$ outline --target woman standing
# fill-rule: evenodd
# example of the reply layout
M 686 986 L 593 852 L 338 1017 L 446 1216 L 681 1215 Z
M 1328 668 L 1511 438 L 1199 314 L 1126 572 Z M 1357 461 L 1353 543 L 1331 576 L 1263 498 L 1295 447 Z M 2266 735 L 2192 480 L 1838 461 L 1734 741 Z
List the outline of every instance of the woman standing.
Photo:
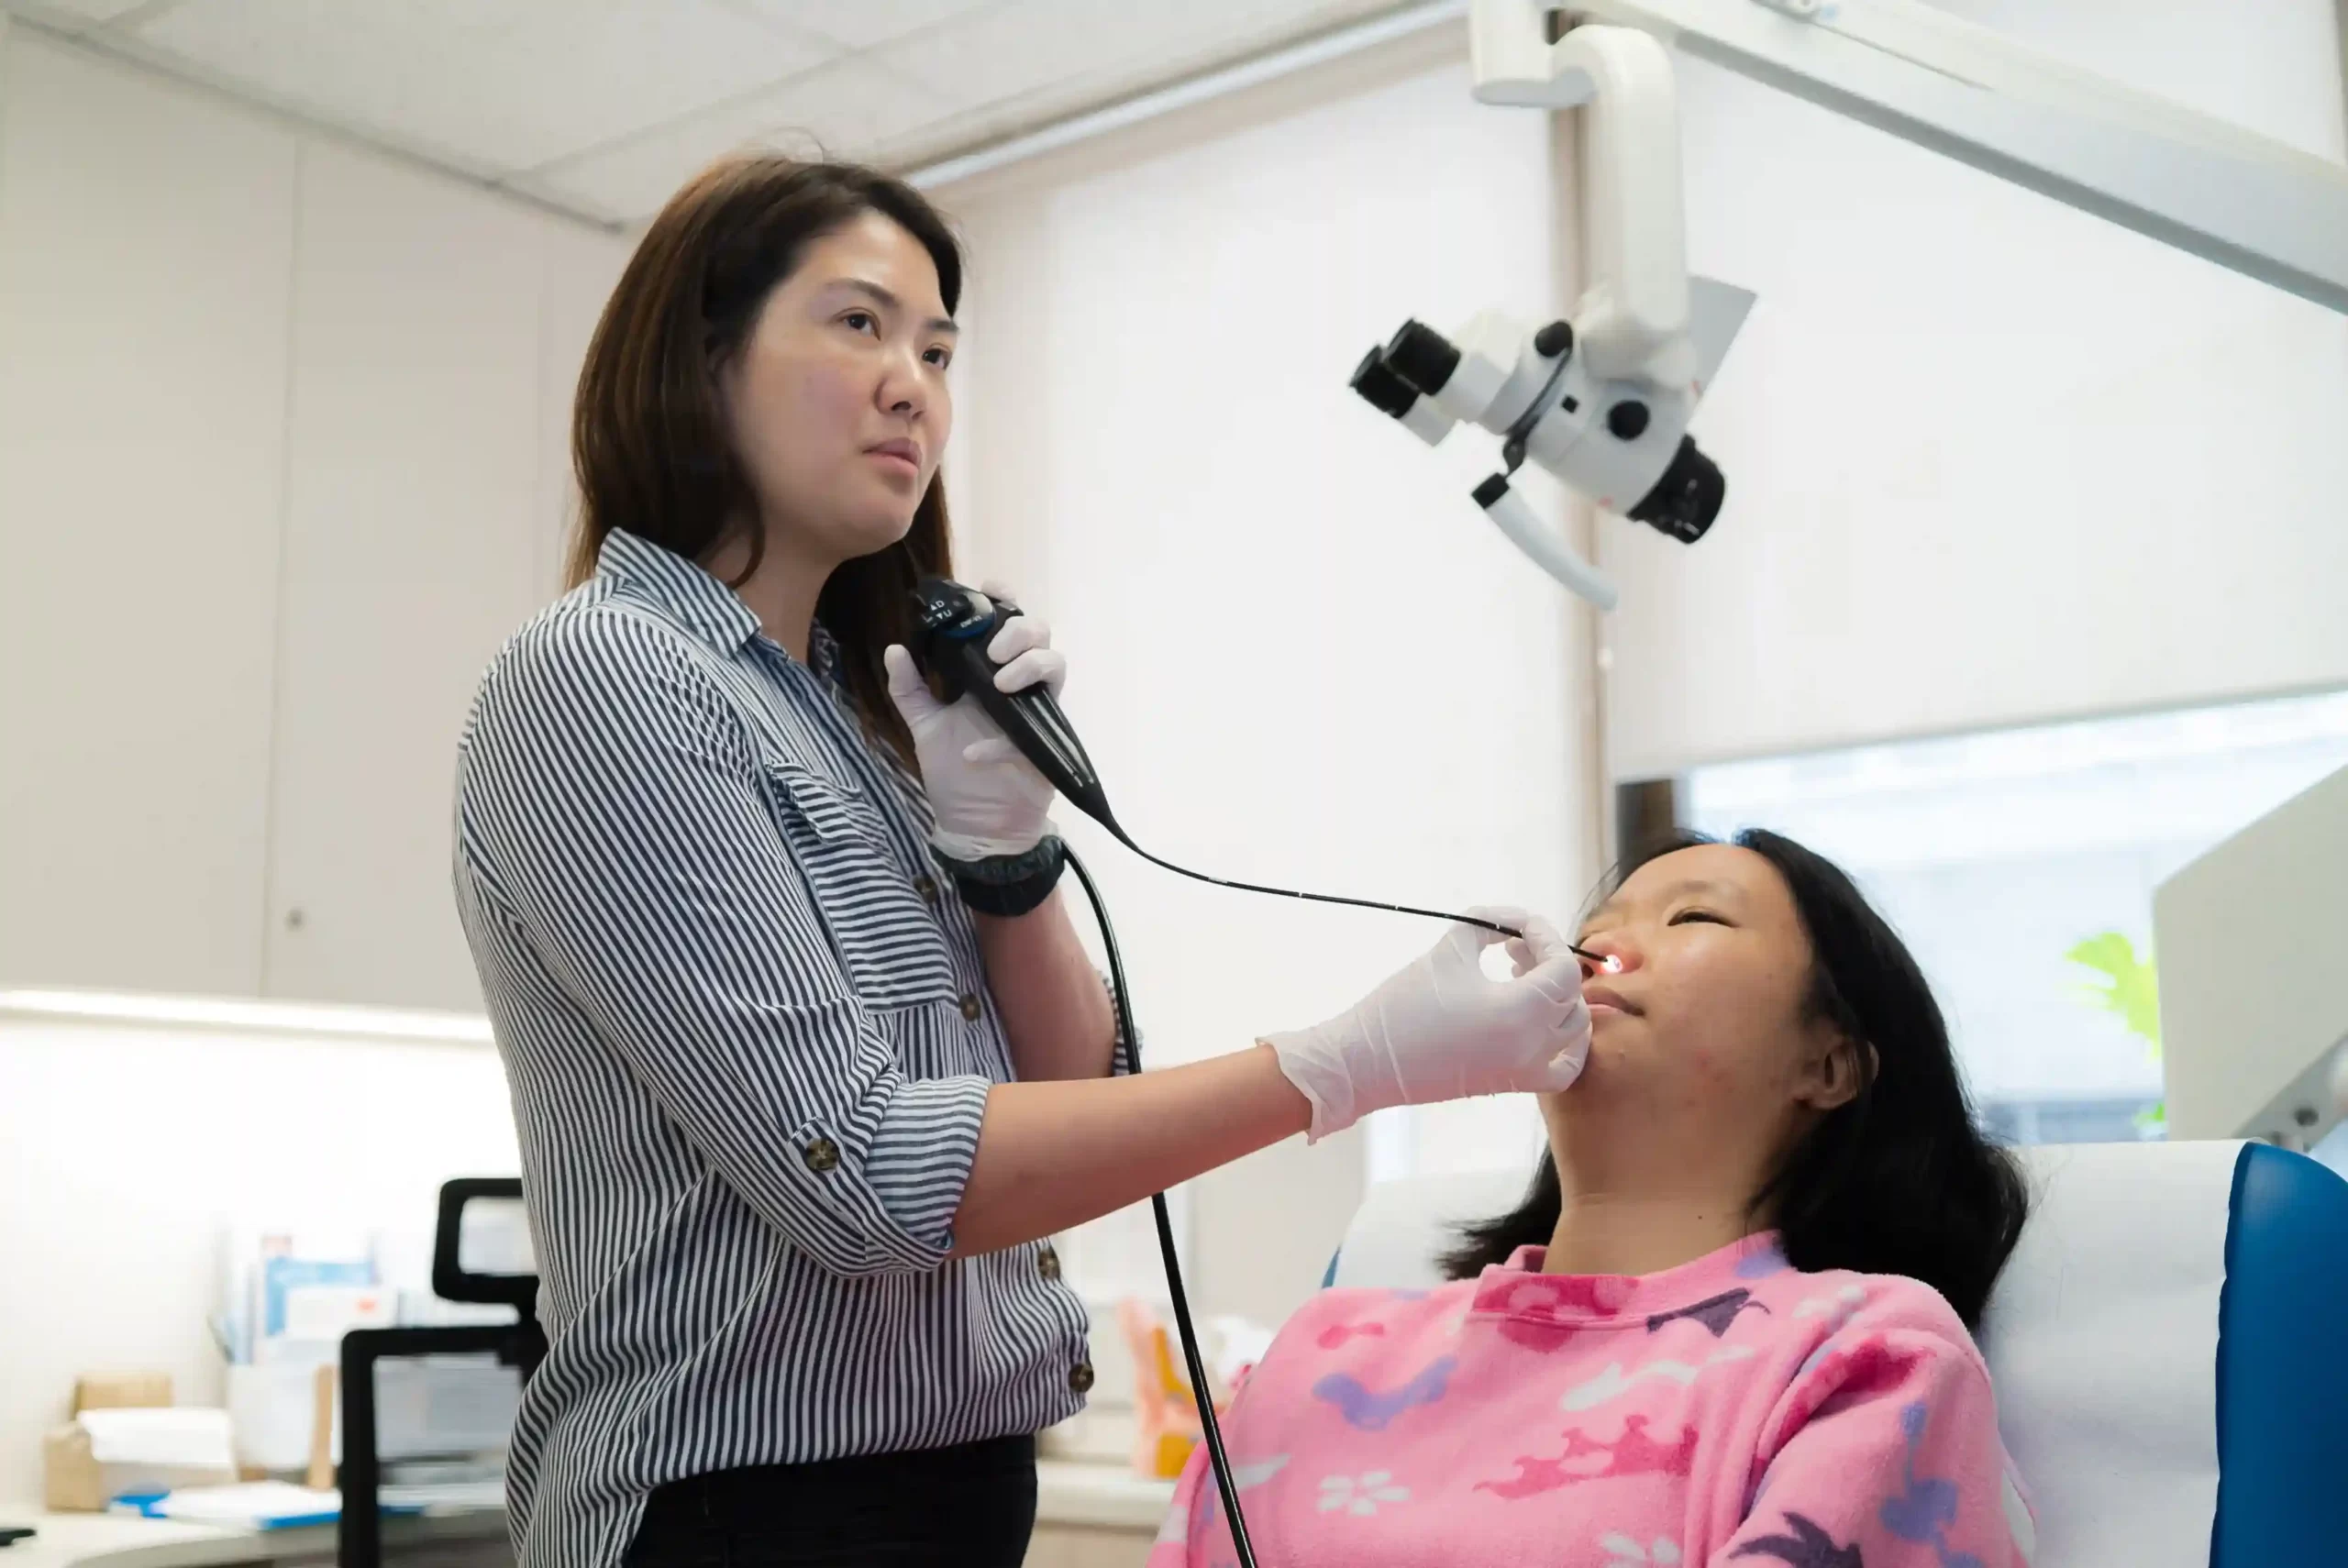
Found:
M 949 232 L 918 193 L 864 169 L 766 158 L 725 163 L 689 184 L 651 225 L 605 309 L 579 384 L 573 451 L 583 502 L 572 592 L 518 633 L 485 674 L 459 761 L 457 890 L 514 1096 L 551 1351 L 528 1386 L 510 1464 L 514 1530 L 523 1568 L 718 1562 L 1019 1562 L 1034 1519 L 1034 1433 L 1075 1413 L 1091 1383 L 1083 1316 L 1047 1237 L 1300 1132 L 1322 1136 L 1379 1107 L 1568 1082 L 1589 1034 L 1578 966 L 1550 926 L 1511 911 L 1544 962 L 1517 981 L 1486 980 L 1467 926 L 1332 1022 L 1164 1073 L 1118 1077 L 1112 1007 L 1054 892 L 1063 854 L 1047 816 L 1052 791 L 969 701 L 937 703 L 905 655 L 914 581 L 951 570 L 937 460 L 947 436 L 960 258 Z M 991 647 L 1005 690 L 1064 677 L 1044 626 L 1019 617 Z

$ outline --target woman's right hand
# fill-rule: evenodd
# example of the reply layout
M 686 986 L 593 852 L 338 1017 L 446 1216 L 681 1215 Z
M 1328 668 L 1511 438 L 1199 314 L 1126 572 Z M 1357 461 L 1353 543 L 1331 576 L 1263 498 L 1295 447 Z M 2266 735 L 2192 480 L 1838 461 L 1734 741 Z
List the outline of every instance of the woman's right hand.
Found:
M 1471 916 L 1523 932 L 1516 940 L 1472 925 L 1456 924 L 1429 951 L 1344 1013 L 1312 1029 L 1267 1037 L 1285 1076 L 1312 1106 L 1311 1137 L 1316 1141 L 1379 1109 L 1492 1094 L 1562 1090 L 1576 1081 L 1588 1055 L 1591 1023 L 1580 990 L 1581 966 L 1559 932 L 1546 922 L 1512 907 L 1468 911 Z M 1521 973 L 1498 982 L 1484 975 L 1480 959 L 1485 947 L 1508 940 Z

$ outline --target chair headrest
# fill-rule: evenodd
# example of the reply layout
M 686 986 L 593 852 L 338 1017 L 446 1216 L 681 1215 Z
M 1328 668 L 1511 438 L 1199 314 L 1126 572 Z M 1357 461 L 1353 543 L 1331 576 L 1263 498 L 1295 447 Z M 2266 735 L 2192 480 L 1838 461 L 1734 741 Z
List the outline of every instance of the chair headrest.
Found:
M 432 1286 L 437 1295 L 449 1301 L 512 1306 L 526 1320 L 533 1318 L 539 1280 L 519 1178 L 457 1178 L 444 1183 L 439 1197 L 432 1266 Z
M 2040 1568 L 2123 1562 L 2146 1568 L 2207 1568 L 2220 1484 L 2216 1370 L 2232 1179 L 2243 1145 L 2225 1142 L 2054 1146 L 2020 1151 L 2033 1198 L 2031 1217 L 1994 1292 L 1979 1337 L 1997 1387 L 2003 1436 L 2036 1506 Z

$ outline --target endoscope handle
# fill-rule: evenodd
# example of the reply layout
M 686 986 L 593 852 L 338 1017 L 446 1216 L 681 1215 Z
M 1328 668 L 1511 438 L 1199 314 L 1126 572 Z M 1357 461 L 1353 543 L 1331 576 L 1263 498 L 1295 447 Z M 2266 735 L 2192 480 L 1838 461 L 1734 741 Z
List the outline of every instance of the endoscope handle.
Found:
M 1021 613 L 1011 602 L 992 600 L 947 579 L 925 579 L 914 591 L 917 661 L 939 678 L 947 702 L 969 694 L 1064 798 L 1109 827 L 1115 827 L 1091 762 L 1049 688 L 1039 682 L 1016 692 L 1002 692 L 993 682 L 1000 667 L 988 657 L 987 649 L 1004 624 Z

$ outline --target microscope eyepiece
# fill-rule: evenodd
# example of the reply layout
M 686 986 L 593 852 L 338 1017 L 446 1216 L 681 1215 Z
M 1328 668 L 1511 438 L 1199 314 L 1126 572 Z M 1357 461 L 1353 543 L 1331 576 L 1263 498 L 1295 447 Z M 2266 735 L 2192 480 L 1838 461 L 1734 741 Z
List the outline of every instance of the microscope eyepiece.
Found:
M 1386 361 L 1384 348 L 1372 348 L 1360 362 L 1351 379 L 1350 385 L 1362 398 L 1382 413 L 1398 419 L 1408 414 L 1420 394 L 1401 378 Z
M 1388 344 L 1383 356 L 1387 364 L 1405 383 L 1430 397 L 1440 392 L 1460 362 L 1460 351 L 1445 337 L 1414 319 L 1406 321 Z

